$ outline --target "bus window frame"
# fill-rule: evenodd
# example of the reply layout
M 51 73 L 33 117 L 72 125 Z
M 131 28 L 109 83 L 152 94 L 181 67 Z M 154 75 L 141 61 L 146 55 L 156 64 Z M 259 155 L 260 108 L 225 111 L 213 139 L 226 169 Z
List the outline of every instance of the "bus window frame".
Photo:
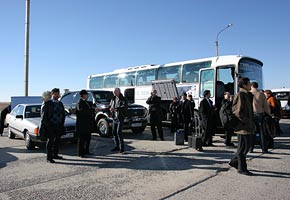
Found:
M 139 83 L 140 83 L 138 80 L 140 76 L 140 71 L 141 73 L 142 71 L 143 75 L 146 70 L 147 72 L 152 70 L 153 72 L 154 70 L 154 80 L 152 81 L 156 80 L 157 76 L 156 73 L 157 75 L 157 68 L 153 68 L 149 69 L 141 70 L 136 71 L 136 82 L 135 80 L 136 84 L 135 87 L 146 86 L 150 86 L 152 83 L 151 84 L 152 80 L 148 81 L 146 79 L 146 83 L 145 85 L 143 80 L 143 84 L 140 85 Z
M 182 83 L 181 80 L 182 66 L 181 64 L 177 64 L 177 65 L 166 66 L 162 66 L 157 69 L 156 72 L 157 70 L 156 75 L 156 80 L 165 80 L 169 80 L 174 79 L 177 84 Z M 172 68 L 174 67 L 178 67 L 178 75 L 179 79 L 177 82 L 176 78 L 170 77 L 167 78 L 167 76 L 165 79 L 163 78 L 159 78 L 159 71 L 163 70 L 164 69 Z M 165 75 L 169 74 L 168 73 L 164 73 L 163 71 L 162 75 L 166 74 Z

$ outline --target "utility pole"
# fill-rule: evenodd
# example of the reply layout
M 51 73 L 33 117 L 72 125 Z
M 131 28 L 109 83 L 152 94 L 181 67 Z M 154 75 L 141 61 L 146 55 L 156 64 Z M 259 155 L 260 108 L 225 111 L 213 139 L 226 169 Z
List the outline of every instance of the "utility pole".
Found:
M 25 88 L 24 86 L 25 92 L 25 96 L 28 96 L 28 84 L 29 60 L 29 36 L 30 18 L 30 0 L 26 0 L 26 8 L 25 25 L 25 44 L 24 61 L 24 80 Z

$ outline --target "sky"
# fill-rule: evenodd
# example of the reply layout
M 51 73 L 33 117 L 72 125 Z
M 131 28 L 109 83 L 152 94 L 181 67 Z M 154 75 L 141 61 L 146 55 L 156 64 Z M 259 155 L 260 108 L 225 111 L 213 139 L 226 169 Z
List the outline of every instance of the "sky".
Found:
M 144 0 L 30 0 L 30 37 L 29 60 L 29 96 L 39 96 L 44 92 L 56 87 L 63 89 L 77 90 L 86 88 L 86 82 L 89 75 L 107 72 L 122 68 L 148 64 L 161 64 L 215 56 L 215 42 L 217 33 L 230 23 L 234 25 L 219 35 L 219 55 L 233 55 L 238 54 L 250 56 L 258 59 L 263 62 L 264 89 L 290 87 L 290 66 L 288 60 L 290 56 L 290 0 Z M 1 26 L 0 43 L 0 102 L 10 101 L 11 96 L 24 96 L 24 64 L 25 0 L 0 0 L 0 22 Z

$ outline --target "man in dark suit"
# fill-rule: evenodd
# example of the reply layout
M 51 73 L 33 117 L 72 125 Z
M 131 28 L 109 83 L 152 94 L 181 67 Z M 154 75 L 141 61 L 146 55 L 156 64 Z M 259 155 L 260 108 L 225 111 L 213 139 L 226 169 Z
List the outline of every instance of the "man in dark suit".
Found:
M 184 135 L 184 139 L 187 143 L 188 139 L 189 131 L 190 129 L 189 124 L 192 122 L 193 118 L 193 111 L 192 104 L 190 100 L 188 100 L 187 95 L 185 92 L 183 95 L 184 96 L 184 100 L 181 106 L 181 113 L 183 120 Z
M 63 159 L 62 157 L 58 155 L 59 151 L 59 144 L 60 138 L 64 133 L 65 112 L 63 104 L 58 100 L 60 96 L 60 92 L 58 88 L 54 88 L 51 92 L 52 98 L 44 103 L 41 113 L 42 113 L 41 128 L 41 129 L 45 131 L 45 135 L 47 136 L 47 143 L 46 147 L 47 153 L 47 162 L 54 163 L 55 163 L 54 159 Z
M 154 88 L 151 93 L 151 96 L 147 99 L 146 103 L 149 104 L 150 123 L 152 135 L 154 137 L 151 139 L 156 140 L 157 138 L 156 129 L 156 125 L 157 127 L 159 136 L 162 141 L 164 140 L 163 131 L 161 121 L 162 123 L 162 116 L 161 101 L 161 97 L 157 96 L 157 92 Z
M 94 119 L 93 114 L 92 102 L 91 101 L 87 101 L 88 97 L 88 92 L 85 90 L 81 90 L 79 94 L 80 94 L 80 99 L 77 104 L 76 109 L 76 117 L 77 115 L 76 124 L 76 132 L 79 137 L 78 146 L 78 154 L 80 157 L 84 157 L 86 155 L 92 155 L 89 150 L 91 137 L 91 133 L 93 128 Z
M 199 110 L 201 117 L 201 123 L 204 129 L 202 141 L 203 142 L 203 146 L 213 146 L 212 141 L 213 134 L 214 128 L 214 109 L 213 102 L 209 99 L 211 95 L 210 91 L 209 90 L 205 90 L 204 93 L 204 99 L 200 102 L 200 106 Z

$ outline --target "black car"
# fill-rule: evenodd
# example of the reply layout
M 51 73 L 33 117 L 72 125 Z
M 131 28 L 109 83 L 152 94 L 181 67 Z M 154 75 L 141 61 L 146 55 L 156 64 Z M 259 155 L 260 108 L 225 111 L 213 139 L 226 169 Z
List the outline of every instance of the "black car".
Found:
M 113 92 L 109 91 L 99 90 L 88 90 L 89 97 L 87 101 L 92 101 L 94 106 L 96 107 L 95 120 L 96 129 L 95 131 L 101 135 L 99 136 L 107 136 L 111 135 L 111 131 L 113 120 L 109 111 L 108 112 L 108 107 L 113 96 Z M 144 106 L 128 103 L 128 107 L 127 116 L 124 121 L 124 129 L 131 129 L 135 133 L 142 133 L 145 129 L 147 125 L 147 110 Z M 61 97 L 61 101 L 62 101 L 67 112 L 72 115 L 72 116 L 76 114 L 76 105 L 80 98 L 79 91 L 72 91 L 74 92 L 69 92 L 65 94 Z

